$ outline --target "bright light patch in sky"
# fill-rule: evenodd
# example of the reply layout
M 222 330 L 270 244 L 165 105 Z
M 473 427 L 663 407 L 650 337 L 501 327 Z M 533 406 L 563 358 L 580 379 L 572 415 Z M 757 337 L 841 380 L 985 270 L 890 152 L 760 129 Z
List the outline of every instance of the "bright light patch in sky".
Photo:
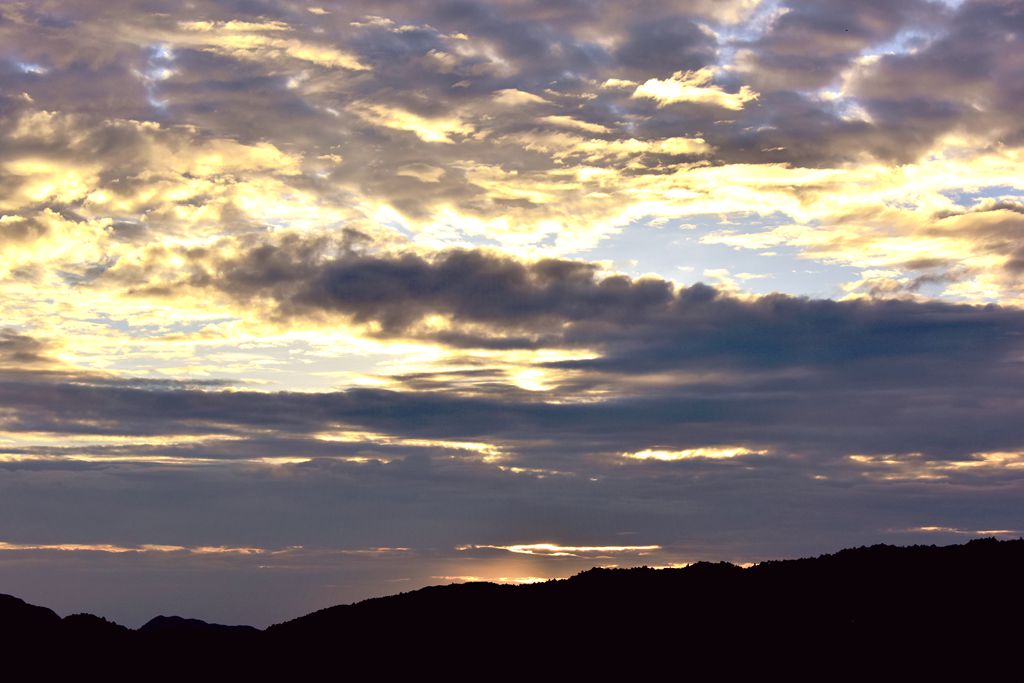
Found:
M 675 461 L 699 458 L 716 459 L 728 459 L 751 455 L 761 455 L 767 452 L 754 450 L 743 447 L 703 447 L 697 448 L 677 450 L 657 449 L 646 449 L 630 453 L 625 453 L 623 457 L 639 460 Z

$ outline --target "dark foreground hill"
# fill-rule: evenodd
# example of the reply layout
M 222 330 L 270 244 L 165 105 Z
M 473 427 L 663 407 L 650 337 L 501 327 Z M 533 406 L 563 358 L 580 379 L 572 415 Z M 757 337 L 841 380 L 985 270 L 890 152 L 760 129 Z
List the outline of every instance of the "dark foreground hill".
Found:
M 453 678 L 541 678 L 592 675 L 691 677 L 697 673 L 727 680 L 768 672 L 833 680 L 870 676 L 871 680 L 967 678 L 1024 681 L 1021 653 L 1024 635 L 1024 540 L 981 539 L 959 546 L 865 547 L 809 559 L 764 562 L 746 570 L 727 563 L 699 563 L 683 569 L 592 569 L 568 579 L 524 586 L 476 583 L 441 586 L 325 609 L 266 629 L 220 626 L 178 617 L 157 617 L 135 632 L 89 614 L 61 618 L 47 608 L 31 606 L 11 596 L 0 596 L 0 633 L 7 663 L 29 663 L 38 673 L 101 667 L 110 677 L 178 671 L 207 679 L 217 674 L 295 677 L 299 672 L 328 671 L 330 679 L 380 677 L 431 671 Z

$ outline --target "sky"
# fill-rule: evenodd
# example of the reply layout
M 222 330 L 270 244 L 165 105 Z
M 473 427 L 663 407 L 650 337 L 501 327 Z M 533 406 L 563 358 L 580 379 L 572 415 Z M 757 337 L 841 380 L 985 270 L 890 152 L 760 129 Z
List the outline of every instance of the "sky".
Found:
M 264 626 L 326 606 L 443 583 L 481 579 L 517 583 L 567 576 L 592 566 L 679 566 L 701 559 L 746 563 L 875 543 L 953 543 L 981 535 L 1017 537 L 1024 525 L 1024 5 L 1014 0 L 635 0 L 484 0 L 300 2 L 289 0 L 0 1 L 0 590 L 66 614 L 88 610 L 136 628 L 157 613 Z

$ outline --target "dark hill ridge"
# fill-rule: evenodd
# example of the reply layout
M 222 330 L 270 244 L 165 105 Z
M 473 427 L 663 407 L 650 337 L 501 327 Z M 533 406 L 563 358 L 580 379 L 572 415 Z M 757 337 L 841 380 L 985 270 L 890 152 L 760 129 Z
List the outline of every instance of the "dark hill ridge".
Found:
M 28 604 L 22 600 L 13 596 L 0 594 L 0 627 L 5 631 L 10 627 L 26 631 L 45 630 L 57 627 L 61 621 L 60 617 L 54 612 L 47 608 Z
M 592 569 L 567 579 L 522 586 L 473 583 L 439 586 L 328 608 L 260 631 L 251 627 L 221 626 L 178 617 L 157 617 L 135 632 L 89 614 L 64 617 L 9 596 L 0 596 L 0 641 L 30 650 L 42 643 L 79 656 L 79 661 L 160 662 L 183 667 L 198 661 L 238 673 L 336 664 L 383 667 L 391 672 L 436 669 L 498 673 L 524 666 L 554 666 L 564 673 L 716 671 L 735 674 L 783 667 L 843 664 L 844 669 L 878 677 L 879 671 L 941 676 L 955 670 L 992 673 L 1017 666 L 1024 628 L 1024 540 L 980 539 L 956 546 L 862 547 L 816 558 L 764 562 L 747 569 L 724 563 L 698 563 L 682 569 Z M 1024 680 L 1024 670 L 1016 669 L 1006 680 Z
M 161 615 L 150 620 L 139 629 L 140 633 L 156 635 L 164 634 L 175 635 L 194 635 L 198 637 L 208 637 L 244 635 L 260 632 L 255 627 L 242 625 L 234 626 L 207 623 L 201 620 L 174 616 L 165 616 Z

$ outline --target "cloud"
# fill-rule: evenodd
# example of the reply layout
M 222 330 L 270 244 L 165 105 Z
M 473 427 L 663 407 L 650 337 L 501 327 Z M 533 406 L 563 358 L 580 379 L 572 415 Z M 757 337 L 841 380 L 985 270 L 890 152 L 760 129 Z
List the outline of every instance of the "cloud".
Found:
M 623 457 L 639 460 L 646 460 L 650 459 L 662 461 L 674 461 L 695 458 L 732 458 L 754 454 L 763 455 L 767 451 L 755 451 L 742 447 L 707 447 L 703 448 L 687 449 L 677 451 L 654 449 L 647 449 L 631 453 L 624 453 Z
M 0 541 L 0 552 L 11 551 L 45 551 L 119 553 L 168 553 L 183 552 L 202 555 L 235 554 L 243 555 L 262 554 L 270 551 L 262 548 L 238 548 L 215 546 L 190 547 L 154 544 L 145 544 L 131 547 L 112 544 L 88 544 L 72 543 L 50 544 L 22 544 Z
M 132 433 L 237 433 L 248 423 L 299 434 L 324 431 L 327 424 L 412 438 L 487 442 L 505 451 L 501 465 L 561 470 L 571 452 L 607 453 L 611 457 L 647 451 L 698 454 L 725 444 L 747 451 L 805 451 L 890 452 L 893 446 L 946 456 L 962 450 L 993 451 L 1018 447 L 1009 418 L 1023 320 L 1017 309 L 898 301 L 853 300 L 841 302 L 774 295 L 756 298 L 729 296 L 703 284 L 680 288 L 664 280 L 601 276 L 592 264 L 549 259 L 527 264 L 484 252 L 452 251 L 429 258 L 407 254 L 390 258 L 355 252 L 333 258 L 310 245 L 299 242 L 253 250 L 238 260 L 214 263 L 215 274 L 200 267 L 178 286 L 223 293 L 241 301 L 267 300 L 286 322 L 334 314 L 371 327 L 369 333 L 388 338 L 412 338 L 469 348 L 586 349 L 582 357 L 546 361 L 533 358 L 514 370 L 537 370 L 530 386 L 541 391 L 542 403 L 484 365 L 466 374 L 455 368 L 434 378 L 393 376 L 395 391 L 363 390 L 325 396 L 242 392 L 160 392 L 96 386 L 67 389 L 61 403 L 29 402 L 11 416 L 11 429 L 104 433 L 111 415 Z M 528 433 L 575 445 L 554 461 L 518 459 L 516 443 Z M 985 408 L 959 404 L 966 391 L 990 397 Z M 74 401 L 80 417 L 65 421 L 62 402 Z M 956 431 L 973 420 L 989 425 L 985 430 Z M 444 423 L 451 410 L 463 415 L 457 426 Z M 147 406 L 163 405 L 159 426 Z M 921 400 L 930 406 L 924 415 L 914 409 Z M 17 385 L 9 386 L 9 397 L 21 395 Z M 373 406 L 391 406 L 376 415 Z
M 507 546 L 483 545 L 460 546 L 457 550 L 468 550 L 489 549 L 504 550 L 511 553 L 552 557 L 606 556 L 623 553 L 643 555 L 650 552 L 663 549 L 659 545 L 621 546 L 568 546 L 552 543 L 536 543 L 532 544 L 519 544 Z
M 508 88 L 499 91 L 494 94 L 495 101 L 507 106 L 516 106 L 536 104 L 544 104 L 548 101 L 534 94 L 512 88 Z
M 290 32 L 290 26 L 280 21 L 262 22 L 249 22 L 233 20 L 224 22 L 198 21 L 181 22 L 179 26 L 186 33 L 174 35 L 173 39 L 176 43 L 224 54 L 237 58 L 265 62 L 288 58 L 311 63 L 321 67 L 338 68 L 354 71 L 364 71 L 369 69 L 356 56 L 329 46 L 286 37 Z
M 603 125 L 577 120 L 570 116 L 560 115 L 553 115 L 544 117 L 539 120 L 557 127 L 563 127 L 576 129 L 592 133 L 609 133 L 610 129 Z
M 1020 140 L 1021 126 L 1014 114 L 1024 83 L 1016 66 L 1018 58 L 1016 44 L 1024 30 L 1019 13 L 1010 3 L 998 1 L 979 1 L 963 4 L 950 19 L 944 32 L 918 49 L 904 53 L 885 54 L 864 62 L 852 70 L 847 87 L 850 93 L 862 102 L 872 118 L 886 125 L 893 125 L 898 118 L 912 117 L 920 122 L 918 128 L 931 127 L 943 129 L 960 128 L 1009 140 Z
M 959 339 L 980 341 L 989 325 L 1016 324 L 1014 311 L 901 301 L 817 301 L 777 295 L 748 300 L 730 297 L 702 284 L 678 289 L 673 283 L 655 278 L 632 279 L 617 275 L 602 276 L 593 263 L 548 259 L 525 263 L 499 254 L 476 250 L 454 250 L 422 255 L 408 253 L 392 256 L 334 246 L 329 242 L 289 239 L 274 245 L 264 244 L 225 258 L 214 252 L 198 252 L 185 276 L 167 283 L 161 290 L 177 296 L 192 289 L 213 290 L 240 301 L 264 300 L 272 304 L 281 319 L 310 318 L 334 312 L 361 324 L 371 324 L 385 336 L 411 336 L 461 332 L 464 345 L 475 336 L 483 343 L 488 337 L 522 339 L 524 345 L 627 347 L 642 338 L 650 364 L 660 362 L 652 352 L 657 347 L 681 362 L 693 352 L 703 364 L 721 358 L 739 358 L 746 354 L 782 367 L 792 360 L 814 361 L 872 355 L 880 334 L 891 355 L 925 350 L 937 343 L 929 337 L 932 327 Z M 850 332 L 865 335 L 864 343 L 839 341 Z M 104 277 L 113 279 L 129 275 L 113 268 Z M 761 338 L 756 345 L 745 341 L 755 333 Z M 606 360 L 578 362 L 598 366 Z M 422 327 L 428 318 L 436 328 Z M 779 332 L 777 337 L 763 334 L 768 330 Z M 988 343 L 1005 343 L 999 336 Z
M 904 28 L 927 29 L 934 20 L 945 15 L 945 8 L 935 3 L 915 0 L 897 4 L 875 1 L 852 4 L 836 0 L 811 3 L 791 2 L 783 3 L 763 35 L 751 42 L 740 57 L 740 63 L 762 89 L 804 89 L 825 87 L 864 50 L 894 37 Z
M 49 362 L 47 355 L 47 345 L 43 342 L 26 334 L 20 334 L 15 330 L 3 328 L 0 332 L 0 364 L 9 369 L 30 367 L 43 363 Z
M 688 16 L 670 16 L 668 17 L 644 18 L 628 27 L 621 43 L 616 46 L 615 55 L 617 64 L 633 74 L 656 74 L 680 70 L 698 70 L 714 61 L 716 42 L 715 36 Z
M 663 80 L 649 79 L 635 89 L 631 97 L 636 98 L 649 98 L 657 101 L 660 107 L 683 102 L 707 104 L 732 110 L 740 110 L 749 102 L 757 99 L 758 95 L 747 86 L 742 86 L 738 93 L 728 93 L 719 86 L 710 85 L 713 78 L 712 70 L 707 68 L 689 72 L 677 71 L 671 78 Z
M 400 167 L 397 173 L 400 175 L 411 177 L 426 183 L 435 183 L 439 182 L 445 173 L 444 169 L 426 164 L 418 163 L 414 163 Z
M 467 135 L 473 133 L 473 127 L 457 117 L 424 117 L 409 111 L 382 105 L 369 105 L 371 106 L 355 110 L 362 116 L 373 123 L 397 130 L 412 132 L 424 142 L 433 143 L 453 143 L 452 135 Z

